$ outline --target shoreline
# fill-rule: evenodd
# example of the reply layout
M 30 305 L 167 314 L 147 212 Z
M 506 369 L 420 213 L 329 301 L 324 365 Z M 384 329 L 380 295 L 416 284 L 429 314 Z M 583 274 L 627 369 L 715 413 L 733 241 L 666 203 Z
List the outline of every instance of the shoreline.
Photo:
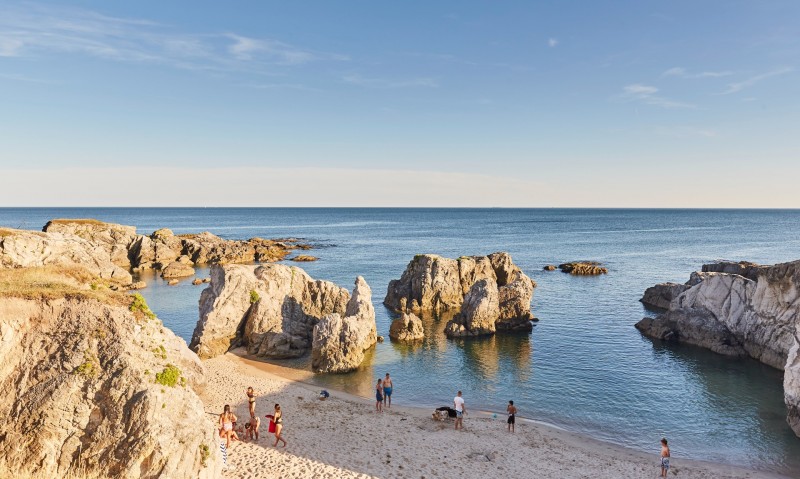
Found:
M 298 431 L 289 424 L 285 432 L 290 445 L 288 452 L 271 448 L 263 437 L 273 440 L 273 435 L 266 433 L 266 422 L 261 425 L 262 437 L 260 443 L 234 443 L 229 456 L 236 469 L 225 473 L 224 477 L 239 478 L 264 477 L 254 473 L 254 464 L 267 464 L 282 471 L 281 477 L 303 477 L 306 473 L 321 477 L 421 477 L 418 471 L 408 476 L 408 469 L 394 470 L 390 462 L 376 464 L 373 457 L 385 449 L 397 455 L 411 447 L 396 451 L 398 444 L 380 433 L 374 434 L 375 424 L 404 421 L 406 432 L 418 437 L 420 429 L 432 437 L 417 444 L 415 456 L 430 454 L 447 458 L 446 464 L 432 460 L 421 461 L 407 458 L 414 470 L 427 472 L 422 477 L 447 477 L 446 472 L 463 466 L 464 461 L 474 464 L 465 471 L 472 472 L 488 465 L 487 472 L 517 468 L 522 475 L 536 469 L 539 477 L 583 477 L 591 472 L 594 477 L 659 477 L 657 447 L 652 454 L 601 440 L 534 419 L 519 417 L 517 433 L 507 433 L 505 421 L 492 418 L 493 412 L 479 410 L 465 418 L 466 434 L 452 432 L 452 422 L 438 423 L 430 418 L 431 409 L 425 406 L 395 406 L 381 414 L 374 413 L 374 400 L 331 388 L 331 398 L 323 402 L 316 399 L 320 386 L 304 381 L 314 375 L 309 371 L 301 371 L 250 358 L 239 349 L 203 362 L 209 370 L 207 391 L 200 395 L 208 409 L 219 410 L 222 396 L 233 399 L 230 403 L 241 417 L 247 418 L 247 404 L 234 398 L 244 395 L 227 389 L 222 395 L 219 382 L 238 382 L 242 392 L 248 383 L 261 383 L 258 388 L 268 393 L 260 396 L 257 414 L 263 418 L 266 404 L 273 399 L 281 403 L 284 411 L 296 416 L 298 410 L 312 411 L 300 421 L 292 417 L 292 422 L 306 422 L 309 430 Z M 789 479 L 785 475 L 721 463 L 673 457 L 672 472 L 687 478 L 746 478 Z M 354 450 L 352 456 L 342 457 L 342 452 L 336 448 L 291 455 L 293 443 L 322 440 L 322 448 L 340 439 L 338 427 L 330 434 L 314 424 L 327 422 L 330 413 L 339 418 L 345 411 L 343 424 L 351 433 L 344 436 L 371 436 L 365 447 L 373 450 L 370 455 Z M 475 449 L 451 464 L 454 451 L 447 446 L 454 442 L 463 443 L 457 450 Z M 522 446 L 526 454 L 518 454 Z M 308 393 L 312 399 L 304 399 Z

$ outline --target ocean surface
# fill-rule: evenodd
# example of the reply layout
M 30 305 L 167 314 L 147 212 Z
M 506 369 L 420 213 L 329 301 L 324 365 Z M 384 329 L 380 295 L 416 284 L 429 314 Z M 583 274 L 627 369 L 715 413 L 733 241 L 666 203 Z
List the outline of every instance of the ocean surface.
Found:
M 704 263 L 720 259 L 752 261 L 767 264 L 800 259 L 800 210 L 443 209 L 81 209 L 0 209 L 0 225 L 40 230 L 47 220 L 58 217 L 87 217 L 136 226 L 141 234 L 166 226 L 176 233 L 209 231 L 228 239 L 302 237 L 315 246 L 319 262 L 298 264 L 315 278 L 331 280 L 351 290 L 355 277 L 362 274 L 372 288 L 379 333 L 387 338 L 370 353 L 361 369 L 353 374 L 314 376 L 315 384 L 370 397 L 375 380 L 389 371 L 394 379 L 396 405 L 449 406 L 456 391 L 462 390 L 468 407 L 501 413 L 512 398 L 521 415 L 622 445 L 656 454 L 661 436 L 668 437 L 676 464 L 684 456 L 800 476 L 800 441 L 786 424 L 781 372 L 749 359 L 730 359 L 696 347 L 668 344 L 643 337 L 633 325 L 648 313 L 638 301 L 646 287 L 665 281 L 683 282 Z M 540 319 L 530 334 L 450 341 L 442 333 L 444 321 L 426 320 L 426 341 L 414 347 L 387 341 L 392 315 L 382 304 L 388 282 L 399 277 L 415 253 L 435 253 L 449 257 L 485 254 L 508 250 L 517 264 L 538 283 L 533 297 L 533 313 Z M 189 279 L 172 288 L 151 273 L 142 293 L 164 323 L 189 342 L 197 319 L 201 286 L 192 286 Z M 601 277 L 578 277 L 542 270 L 543 265 L 581 259 L 602 261 L 610 271 Z M 308 369 L 308 359 L 274 363 Z M 198 276 L 207 276 L 206 268 L 199 268 Z

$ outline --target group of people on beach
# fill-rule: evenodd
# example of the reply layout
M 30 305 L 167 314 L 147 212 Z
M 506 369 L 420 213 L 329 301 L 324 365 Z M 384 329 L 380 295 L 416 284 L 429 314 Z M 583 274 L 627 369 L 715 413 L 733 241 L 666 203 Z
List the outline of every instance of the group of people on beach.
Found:
M 253 440 L 258 441 L 261 422 L 255 411 L 256 396 L 253 387 L 248 387 L 246 391 L 246 395 L 248 402 L 250 420 L 243 426 L 237 427 L 237 417 L 231 410 L 230 405 L 225 405 L 222 413 L 219 417 L 219 437 L 227 442 L 225 444 L 226 449 L 230 448 L 231 442 L 241 440 L 239 434 L 243 435 L 245 440 Z M 279 404 L 275 404 L 273 414 L 264 416 L 271 421 L 270 429 L 274 429 L 275 441 L 272 447 L 276 447 L 281 441 L 286 448 L 286 441 L 282 438 L 283 420 L 281 408 Z

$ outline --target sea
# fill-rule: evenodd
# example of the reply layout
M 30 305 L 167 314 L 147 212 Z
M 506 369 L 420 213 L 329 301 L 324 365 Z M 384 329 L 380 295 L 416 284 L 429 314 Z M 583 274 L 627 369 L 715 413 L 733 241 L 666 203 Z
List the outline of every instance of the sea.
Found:
M 800 439 L 788 428 L 782 389 L 782 372 L 750 359 L 724 357 L 701 348 L 652 340 L 641 335 L 633 325 L 645 316 L 654 315 L 638 302 L 647 287 L 664 281 L 683 282 L 704 263 L 720 260 L 744 260 L 767 264 L 800 259 L 800 210 L 541 209 L 231 208 L 0 208 L 0 226 L 39 229 L 52 218 L 91 218 L 134 226 L 144 235 L 164 226 L 178 233 L 209 231 L 227 239 L 298 237 L 313 245 L 317 262 L 297 264 L 315 278 L 329 280 L 351 290 L 356 276 L 363 276 L 372 288 L 379 334 L 387 339 L 371 350 L 359 371 L 340 375 L 314 375 L 311 380 L 320 387 L 370 397 L 376 379 L 390 372 L 395 386 L 393 401 L 397 405 L 432 407 L 451 404 L 456 391 L 462 390 L 468 408 L 496 413 L 501 428 L 507 402 L 513 399 L 521 416 L 637 450 L 658 453 L 660 438 L 668 437 L 674 458 L 701 459 L 800 477 Z M 532 303 L 537 322 L 530 334 L 497 335 L 489 338 L 446 339 L 443 320 L 425 319 L 426 339 L 419 345 L 396 344 L 387 337 L 394 314 L 382 305 L 389 281 L 398 278 L 415 254 L 433 253 L 452 258 L 467 255 L 482 255 L 507 250 L 517 265 L 537 283 Z M 189 342 L 198 317 L 198 298 L 203 287 L 186 280 L 171 288 L 154 274 L 146 274 L 147 288 L 140 291 L 167 327 Z M 585 277 L 543 271 L 544 266 L 575 260 L 597 260 L 608 267 L 608 275 Z M 308 358 L 273 362 L 291 368 L 310 369 Z M 198 268 L 198 277 L 208 276 L 207 268 Z

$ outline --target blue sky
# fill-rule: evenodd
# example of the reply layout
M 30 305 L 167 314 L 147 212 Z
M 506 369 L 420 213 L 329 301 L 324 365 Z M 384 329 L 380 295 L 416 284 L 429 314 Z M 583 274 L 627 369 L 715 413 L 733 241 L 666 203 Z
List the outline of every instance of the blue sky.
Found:
M 0 205 L 196 205 L 201 195 L 204 205 L 278 205 L 736 207 L 800 207 L 796 181 L 800 168 L 800 1 L 640 1 L 606 2 L 474 2 L 239 2 L 4 2 L 0 9 L 0 166 L 4 174 Z

